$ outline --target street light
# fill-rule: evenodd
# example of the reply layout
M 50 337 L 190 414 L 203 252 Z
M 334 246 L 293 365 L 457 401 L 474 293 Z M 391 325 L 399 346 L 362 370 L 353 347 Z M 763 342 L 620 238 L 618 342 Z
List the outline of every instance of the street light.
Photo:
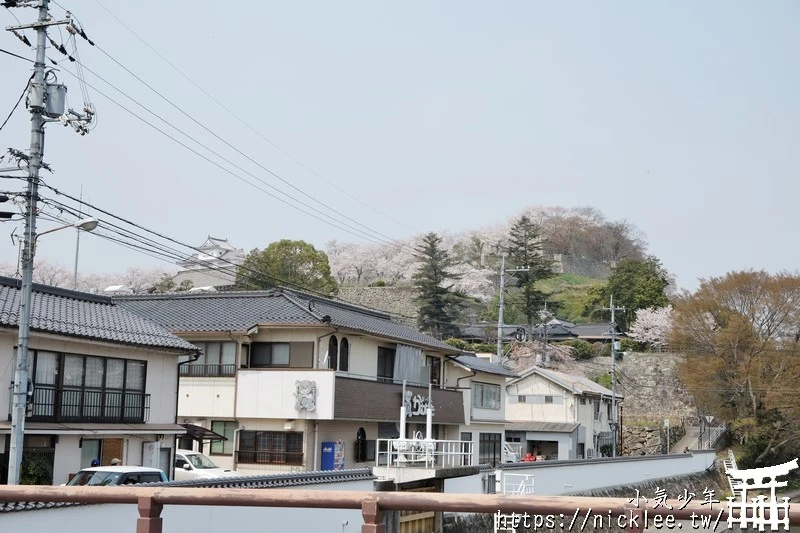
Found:
M 13 387 L 13 408 L 11 414 L 11 428 L 8 469 L 8 485 L 14 485 L 19 484 L 22 455 L 24 444 L 24 427 L 27 408 L 28 382 L 28 350 L 32 312 L 32 283 L 33 263 L 38 238 L 46 234 L 73 227 L 86 231 L 92 231 L 98 227 L 98 221 L 93 218 L 85 218 L 73 223 L 51 229 L 35 235 L 30 242 L 30 255 L 23 260 L 20 308 L 19 315 L 19 331 L 17 357 Z

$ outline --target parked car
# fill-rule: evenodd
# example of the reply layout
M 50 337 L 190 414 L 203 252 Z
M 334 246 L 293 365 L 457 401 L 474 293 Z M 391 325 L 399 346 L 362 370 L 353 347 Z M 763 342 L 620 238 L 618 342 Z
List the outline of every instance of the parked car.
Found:
M 205 455 L 196 451 L 180 449 L 176 451 L 175 470 L 175 480 L 178 481 L 219 477 L 226 477 L 239 475 L 236 471 L 219 467 Z
M 103 466 L 97 467 L 87 468 L 80 471 L 65 485 L 70 486 L 80 486 L 84 485 L 93 486 L 113 486 L 146 483 L 164 482 L 168 481 L 166 474 L 161 470 L 155 468 L 135 466 Z

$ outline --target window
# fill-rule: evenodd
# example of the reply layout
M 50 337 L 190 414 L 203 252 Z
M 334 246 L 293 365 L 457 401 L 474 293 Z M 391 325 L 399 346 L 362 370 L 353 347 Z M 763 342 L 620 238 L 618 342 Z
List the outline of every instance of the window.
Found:
M 338 370 L 338 341 L 336 336 L 331 336 L 329 340 L 328 347 L 328 369 Z
M 546 395 L 544 398 L 544 403 L 547 404 L 552 404 L 554 403 L 553 398 L 553 396 Z
M 387 382 L 392 383 L 394 375 L 395 353 L 396 353 L 395 349 L 391 349 L 382 347 L 378 347 L 377 372 L 378 381 Z
M 32 363 L 33 389 L 33 406 L 30 416 L 32 420 L 68 422 L 117 422 L 140 423 L 145 422 L 149 408 L 149 396 L 145 394 L 147 362 L 143 361 L 38 351 L 33 351 Z
M 343 372 L 349 372 L 349 340 L 346 338 L 342 338 L 340 342 L 339 351 L 339 370 Z
M 231 455 L 234 449 L 234 433 L 238 423 L 231 421 L 211 421 L 211 430 L 214 432 L 227 438 L 225 441 L 213 441 L 211 444 L 210 454 L 218 454 Z
M 289 343 L 252 343 L 250 355 L 250 368 L 288 367 L 290 360 L 290 347 Z
M 244 464 L 278 464 L 303 466 L 303 432 L 255 431 L 241 431 L 237 462 Z
M 527 396 L 525 395 L 518 395 L 517 398 L 518 403 L 527 403 Z
M 314 342 L 258 342 L 250 344 L 247 362 L 248 367 L 256 369 L 261 368 L 312 368 L 314 363 Z
M 236 361 L 236 342 L 200 342 L 192 341 L 192 343 L 201 349 L 201 356 L 196 360 L 181 366 L 181 376 L 202 377 L 231 376 L 235 375 Z
M 479 464 L 488 464 L 494 467 L 501 461 L 501 433 L 479 433 Z
M 586 398 L 582 397 L 579 400 L 580 405 L 586 405 Z
M 473 382 L 472 387 L 472 394 L 473 398 L 472 403 L 473 407 L 500 410 L 501 394 L 500 385 L 483 383 L 477 382 Z
M 426 364 L 429 368 L 429 375 L 430 383 L 434 385 L 439 385 L 441 381 L 441 359 L 437 357 L 431 356 L 427 356 L 426 360 Z
M 349 342 L 347 338 L 343 338 L 337 342 L 336 336 L 331 336 L 329 340 L 328 353 L 328 368 L 344 372 L 349 371 Z

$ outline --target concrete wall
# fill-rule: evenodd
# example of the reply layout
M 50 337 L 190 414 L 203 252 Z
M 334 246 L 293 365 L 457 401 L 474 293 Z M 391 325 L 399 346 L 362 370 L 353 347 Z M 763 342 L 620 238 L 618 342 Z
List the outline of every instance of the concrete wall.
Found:
M 645 482 L 656 479 L 694 474 L 704 472 L 715 463 L 715 451 L 696 451 L 686 454 L 565 461 L 552 461 L 539 464 L 504 466 L 499 471 L 517 474 L 529 474 L 535 477 L 535 495 L 562 495 L 580 493 L 615 485 L 625 485 Z
M 202 378 L 188 377 L 181 377 L 180 382 L 180 390 L 178 406 L 179 418 L 186 417 L 232 418 L 234 414 L 235 392 L 235 377 L 206 377 Z
M 334 379 L 336 373 L 331 370 L 289 370 L 285 369 L 265 370 L 243 370 L 238 373 L 236 388 L 236 416 L 240 418 L 322 419 L 333 419 L 334 403 Z M 313 381 L 316 385 L 316 407 L 312 412 L 306 409 L 296 410 L 296 381 Z
M 449 478 L 444 480 L 444 492 L 450 494 L 478 494 L 485 493 L 484 484 L 485 483 L 484 478 L 486 478 L 489 473 L 485 472 L 473 475 L 454 478 Z
M 355 533 L 361 531 L 363 520 L 360 509 L 351 510 L 341 509 L 225 507 L 168 505 L 163 508 L 164 530 L 173 533 L 218 533 L 222 531 L 311 531 L 325 533 Z M 0 514 L 0 525 L 3 531 L 57 531 L 61 533 L 105 533 L 110 530 L 126 532 L 135 530 L 138 511 L 136 505 L 105 504 Z M 318 484 L 291 488 L 293 489 L 373 491 L 373 482 L 368 480 L 342 483 Z

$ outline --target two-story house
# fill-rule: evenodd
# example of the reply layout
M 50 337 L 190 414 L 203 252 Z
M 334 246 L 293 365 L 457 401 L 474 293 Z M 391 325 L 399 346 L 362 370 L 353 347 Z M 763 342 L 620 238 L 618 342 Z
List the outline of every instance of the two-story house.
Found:
M 31 309 L 32 315 L 29 345 L 29 403 L 24 429 L 21 477 L 41 483 L 66 483 L 70 474 L 90 465 L 94 458 L 106 466 L 116 457 L 124 464 L 160 467 L 170 475 L 176 437 L 187 432 L 176 422 L 179 357 L 197 353 L 197 348 L 157 324 L 115 304 L 107 297 L 34 284 Z M 8 394 L 0 394 L 0 411 L 9 415 L 5 422 L 0 422 L 0 482 L 6 483 L 11 426 L 11 386 L 15 377 L 21 291 L 19 280 L 0 276 L 0 381 L 10 387 Z
M 506 427 L 506 441 L 522 444 L 524 452 L 542 459 L 567 459 L 599 457 L 603 446 L 612 443 L 612 429 L 609 423 L 615 420 L 612 414 L 612 391 L 582 376 L 571 375 L 535 366 L 520 373 L 519 377 L 509 381 L 506 386 L 507 393 L 506 418 L 510 421 Z M 617 391 L 614 403 L 618 406 L 624 398 L 622 394 Z
M 217 464 L 245 474 L 288 471 L 349 468 L 372 465 L 381 459 L 380 443 L 400 436 L 400 408 L 404 404 L 403 385 L 405 381 L 408 406 L 405 438 L 426 434 L 426 404 L 430 392 L 434 409 L 432 439 L 474 442 L 474 461 L 496 457 L 503 437 L 505 377 L 514 375 L 505 369 L 464 353 L 441 341 L 391 320 L 388 314 L 336 300 L 282 288 L 262 291 L 127 296 L 118 298 L 119 305 L 146 316 L 203 349 L 202 357 L 181 367 L 179 421 L 202 426 L 228 438 L 204 448 Z

